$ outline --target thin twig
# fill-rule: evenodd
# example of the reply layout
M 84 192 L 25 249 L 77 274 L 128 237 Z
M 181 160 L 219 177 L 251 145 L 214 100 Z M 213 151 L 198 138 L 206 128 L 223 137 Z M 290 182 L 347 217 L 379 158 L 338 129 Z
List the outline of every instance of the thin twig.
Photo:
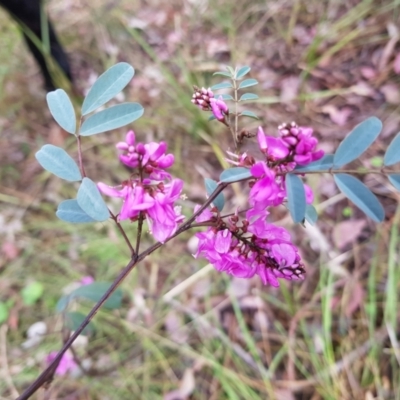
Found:
M 131 254 L 131 258 L 132 257 L 135 255 L 135 251 L 128 237 L 127 236 L 125 231 L 119 222 L 116 216 L 109 210 L 112 220 L 113 219 L 121 233 L 130 250 Z
M 357 174 L 377 174 L 382 175 L 395 174 L 399 174 L 400 172 L 400 171 L 386 170 L 388 169 L 382 168 L 378 170 L 369 170 L 365 169 L 361 170 L 355 169 L 332 169 L 313 171 L 309 171 L 293 170 L 288 173 L 294 174 L 301 174 L 299 175 L 308 174 L 321 174 L 325 173 L 334 174 L 338 173 Z M 287 171 L 283 173 L 278 173 L 277 175 L 287 175 Z
M 81 143 L 81 139 L 80 135 L 78 135 L 76 136 L 77 142 L 78 151 L 79 165 L 80 169 L 82 176 L 82 177 L 86 177 L 85 169 L 84 169 L 82 153 Z
M 139 214 L 138 226 L 136 242 L 136 254 L 140 253 L 139 252 L 141 238 L 142 234 L 143 220 L 143 214 L 141 211 Z
M 233 137 L 235 146 L 235 150 L 237 150 L 237 146 L 238 126 L 238 92 L 237 83 L 236 79 L 233 79 L 234 90 L 234 94 L 235 112 L 235 129 Z M 236 75 L 236 70 L 235 72 L 235 77 Z

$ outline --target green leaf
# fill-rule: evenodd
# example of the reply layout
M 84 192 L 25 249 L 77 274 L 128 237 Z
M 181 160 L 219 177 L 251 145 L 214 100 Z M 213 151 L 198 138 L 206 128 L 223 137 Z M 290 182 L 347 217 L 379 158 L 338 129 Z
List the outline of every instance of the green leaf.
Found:
M 230 82 L 224 82 L 217 84 L 211 87 L 211 89 L 212 91 L 222 89 L 229 88 L 233 88 L 232 83 Z
M 35 155 L 36 159 L 43 168 L 48 171 L 59 177 L 68 181 L 80 181 L 82 177 L 78 167 L 74 160 L 70 157 L 66 151 L 59 147 L 49 144 L 45 144 Z
M 82 105 L 82 115 L 86 115 L 103 105 L 116 95 L 127 85 L 134 75 L 134 68 L 125 62 L 121 62 L 110 68 L 98 78 L 89 91 Z
M 138 103 L 123 103 L 101 111 L 91 116 L 84 121 L 81 127 L 80 135 L 84 136 L 88 136 L 104 132 L 124 126 L 136 120 L 142 116 L 144 111 L 143 107 Z
M 240 181 L 252 177 L 252 175 L 250 171 L 250 169 L 242 167 L 234 167 L 223 171 L 220 176 L 220 182 L 228 183 L 233 182 Z
M 341 192 L 349 199 L 368 216 L 376 222 L 381 222 L 384 218 L 384 209 L 374 194 L 358 179 L 348 174 L 335 174 L 334 177 L 336 183 Z
M 75 223 L 83 223 L 96 222 L 96 220 L 92 218 L 82 210 L 78 203 L 76 199 L 70 199 L 64 201 L 59 204 L 56 214 L 58 218 L 66 222 Z
M 85 315 L 79 312 L 67 312 L 65 315 L 65 319 L 64 319 L 66 327 L 70 330 L 72 331 L 76 331 L 80 326 L 82 324 L 86 317 Z M 84 335 L 89 335 L 94 333 L 95 329 L 94 325 L 91 320 L 86 327 L 84 329 L 81 334 Z
M 243 66 L 238 70 L 236 75 L 236 79 L 240 79 L 250 72 L 251 68 L 248 66 Z
M 230 100 L 234 100 L 232 96 L 228 94 L 220 94 L 222 95 L 218 95 L 218 100 L 221 96 L 223 98 L 221 99 L 225 101 Z
M 400 162 L 400 131 L 391 142 L 389 146 L 386 151 L 384 158 L 384 165 L 386 166 L 390 166 Z
M 259 96 L 253 93 L 246 93 L 244 94 L 240 97 L 239 101 L 242 101 L 255 100 L 259 98 Z
M 304 220 L 306 212 L 306 197 L 305 192 L 304 185 L 301 179 L 297 175 L 293 174 L 286 174 L 285 181 L 286 188 L 288 201 L 288 207 L 292 218 L 295 223 L 298 223 Z
M 369 148 L 369 147 L 377 138 L 382 128 L 382 123 L 377 117 L 370 117 L 355 127 L 340 144 L 334 156 L 334 167 L 340 167 L 356 159 Z
M 230 73 L 228 72 L 220 71 L 216 71 L 218 72 L 213 73 L 213 76 L 219 75 L 224 76 L 230 78 L 232 77 Z
M 71 299 L 67 294 L 66 296 L 62 296 L 57 303 L 56 308 L 56 310 L 57 312 L 61 312 L 65 311 L 68 306 L 69 302 Z
M 230 72 L 231 76 L 235 76 L 235 71 L 232 67 L 228 66 L 226 66 L 226 69 Z
M 400 191 L 400 174 L 391 174 L 387 176 L 389 177 L 388 178 L 391 183 L 396 189 Z
M 206 191 L 209 197 L 215 190 L 216 190 L 218 186 L 217 182 L 211 179 L 207 178 L 205 178 L 205 183 Z M 223 193 L 220 193 L 214 200 L 212 203 L 219 211 L 222 211 L 223 207 L 224 207 L 225 201 Z
M 354 211 L 353 208 L 349 207 L 345 207 L 342 211 L 342 215 L 347 218 L 351 218 L 349 217 L 353 216 Z
M 319 160 L 313 162 L 309 164 L 303 166 L 299 165 L 295 167 L 295 171 L 307 172 L 308 171 L 324 171 L 328 170 L 333 167 L 333 161 L 334 155 L 330 154 L 326 154 Z
M 9 311 L 7 306 L 6 303 L 0 301 L 0 325 L 6 321 L 7 321 L 9 315 Z
M 259 120 L 257 119 L 259 119 L 256 114 L 250 111 L 246 110 L 242 112 L 238 115 L 241 116 L 245 116 Z
M 243 81 L 242 81 L 239 86 L 238 89 L 241 89 L 253 86 L 258 84 L 258 81 L 255 79 L 247 79 Z
M 80 208 L 90 217 L 97 221 L 103 221 L 107 220 L 110 216 L 109 211 L 98 189 L 96 184 L 91 180 L 85 176 L 82 181 L 77 194 L 77 202 Z
M 88 285 L 83 285 L 76 289 L 68 295 L 61 297 L 57 304 L 56 308 L 58 312 L 63 312 L 67 306 L 70 301 L 76 298 L 82 298 L 90 300 L 94 302 L 98 302 L 109 288 L 111 285 L 111 283 L 105 282 L 95 282 Z M 121 307 L 122 300 L 123 294 L 122 290 L 118 287 L 109 297 L 104 304 L 104 307 L 108 309 L 117 309 Z
M 23 301 L 24 305 L 32 305 L 36 303 L 42 296 L 44 292 L 44 287 L 42 283 L 38 282 L 32 282 L 26 286 L 22 289 L 21 294 Z
M 375 156 L 370 159 L 371 166 L 375 167 L 376 168 L 382 167 L 383 163 L 383 160 L 381 156 Z
M 61 89 L 56 90 L 48 93 L 46 96 L 47 103 L 52 116 L 61 127 L 66 131 L 74 135 L 76 131 L 76 117 L 74 109 L 71 101 L 65 91 Z
M 208 121 L 216 120 L 216 117 L 214 115 L 210 115 L 212 116 L 209 116 Z
M 318 214 L 314 206 L 310 204 L 307 204 L 306 209 L 305 218 L 311 225 L 315 225 L 315 222 L 316 224 L 318 218 Z

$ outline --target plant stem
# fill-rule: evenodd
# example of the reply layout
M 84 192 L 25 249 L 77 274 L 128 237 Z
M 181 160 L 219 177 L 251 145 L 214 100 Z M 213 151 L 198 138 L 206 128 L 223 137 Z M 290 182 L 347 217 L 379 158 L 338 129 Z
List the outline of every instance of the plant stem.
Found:
M 237 150 L 237 146 L 238 126 L 238 93 L 237 82 L 235 78 L 233 79 L 234 93 L 235 112 L 234 115 L 235 121 L 234 138 L 235 150 Z M 235 77 L 236 75 L 236 70 L 235 72 Z
M 289 172 L 289 173 L 298 174 L 320 174 L 325 173 L 334 174 L 338 173 L 359 174 L 378 174 L 382 175 L 393 174 L 400 174 L 400 171 L 390 171 L 386 170 L 382 168 L 378 170 L 364 170 L 350 169 L 346 170 L 338 169 L 334 170 L 334 169 L 323 170 L 313 171 L 300 171 L 294 170 Z M 288 173 L 286 172 L 284 173 L 280 173 L 277 175 L 285 175 Z
M 141 238 L 143 222 L 143 213 L 141 212 L 140 211 L 138 223 L 138 227 L 136 243 L 136 254 L 140 253 L 139 252 Z
M 77 142 L 78 151 L 79 165 L 82 177 L 86 177 L 86 175 L 83 164 L 82 150 L 81 147 L 81 138 L 79 134 L 76 136 Z
M 119 222 L 116 216 L 109 210 L 110 215 L 111 217 L 114 221 L 121 233 L 131 252 L 131 257 L 133 258 L 134 256 L 137 252 L 137 250 L 135 254 L 135 251 L 128 237 L 127 236 L 125 231 Z

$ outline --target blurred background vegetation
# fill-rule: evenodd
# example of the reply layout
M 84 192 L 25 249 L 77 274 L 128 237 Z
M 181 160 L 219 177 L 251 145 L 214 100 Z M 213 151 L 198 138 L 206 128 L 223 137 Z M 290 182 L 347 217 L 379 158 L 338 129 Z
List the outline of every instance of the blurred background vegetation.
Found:
M 313 399 L 400 399 L 400 339 L 399 196 L 385 179 L 375 175 L 364 178 L 385 206 L 386 220 L 377 226 L 340 195 L 329 176 L 314 176 L 307 181 L 315 190 L 320 220 L 315 228 L 294 226 L 282 209 L 272 214 L 274 221 L 290 229 L 307 266 L 308 276 L 302 283 L 281 282 L 281 288 L 264 287 L 258 280 L 230 279 L 193 257 L 192 233 L 181 236 L 144 261 L 123 284 L 124 297 L 122 310 L 100 312 L 94 320 L 95 330 L 75 351 L 90 373 L 56 378 L 47 392 L 38 393 L 37 399 L 213 399 Z M 78 105 L 96 77 L 118 61 L 128 62 L 137 70 L 134 79 L 117 101 L 138 101 L 145 107 L 145 115 L 132 126 L 140 140 L 166 140 L 177 161 L 172 172 L 185 181 L 185 213 L 204 199 L 203 178 L 218 178 L 231 134 L 191 104 L 192 85 L 210 86 L 220 81 L 211 74 L 227 65 L 252 66 L 250 76 L 261 83 L 255 90 L 261 99 L 246 107 L 259 115 L 262 121 L 242 120 L 246 127 L 253 132 L 260 123 L 268 134 L 275 134 L 278 124 L 292 121 L 313 127 L 325 152 L 332 152 L 348 131 L 371 114 L 382 119 L 385 129 L 358 166 L 379 167 L 384 150 L 400 126 L 400 0 L 217 1 L 198 0 L 176 1 L 50 0 L 46 7 L 72 63 L 74 87 L 61 83 Z M 76 155 L 75 143 L 52 119 L 47 108 L 41 75 L 15 24 L 4 11 L 0 10 L 0 396 L 12 400 L 44 369 L 47 353 L 61 348 L 61 319 L 54 308 L 65 287 L 89 274 L 99 281 L 112 281 L 127 262 L 130 254 L 111 222 L 84 226 L 67 225 L 53 214 L 59 201 L 74 196 L 76 188 L 42 171 L 33 154 L 46 142 L 65 147 Z M 128 173 L 118 162 L 114 144 L 124 138 L 126 128 L 86 139 L 83 148 L 88 174 L 93 179 L 117 185 Z M 33 346 L 25 345 L 28 327 L 41 320 L 48 326 L 43 341 Z M 79 303 L 77 310 L 88 312 L 90 303 Z M 142 248 L 152 241 L 147 235 Z M 133 235 L 133 228 L 126 223 L 127 231 Z

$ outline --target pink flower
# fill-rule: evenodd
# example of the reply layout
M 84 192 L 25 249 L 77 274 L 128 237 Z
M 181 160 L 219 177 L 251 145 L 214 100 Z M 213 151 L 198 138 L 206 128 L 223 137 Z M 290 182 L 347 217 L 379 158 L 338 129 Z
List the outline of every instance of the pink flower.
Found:
M 94 282 L 94 278 L 91 276 L 86 276 L 81 278 L 80 282 L 83 286 L 91 284 Z
M 229 113 L 228 107 L 224 101 L 222 100 L 222 96 L 220 96 L 219 99 L 211 98 L 210 101 L 210 105 L 212 112 L 216 119 L 220 121 L 224 121 L 226 115 L 230 114 Z
M 273 170 L 267 167 L 266 163 L 259 160 L 250 170 L 251 174 L 256 178 L 256 182 L 250 190 L 249 199 L 249 203 L 253 206 L 255 210 L 265 210 L 268 206 L 281 204 L 285 196 L 285 191 L 277 182 L 275 174 Z
M 175 179 L 167 184 L 151 185 L 151 181 L 147 180 L 141 184 L 137 181 L 133 180 L 123 186 L 119 189 L 108 186 L 101 182 L 97 184 L 100 191 L 108 196 L 123 198 L 124 200 L 118 219 L 121 220 L 129 219 L 134 220 L 139 217 L 140 212 L 143 212 L 146 217 L 152 235 L 159 241 L 163 243 L 171 236 L 175 233 L 179 223 L 184 219 L 179 210 L 174 206 L 174 202 L 179 198 L 183 187 L 183 180 Z
M 195 218 L 196 222 L 198 222 L 199 223 L 208 221 L 212 219 L 214 215 L 213 214 L 207 207 L 200 215 Z M 201 207 L 200 205 L 196 205 L 194 209 L 194 213 L 196 213 L 199 209 Z
M 314 195 L 312 190 L 308 185 L 304 184 L 304 186 L 306 197 L 306 203 L 308 204 L 312 204 L 314 200 Z
M 146 214 L 149 227 L 152 234 L 157 240 L 163 243 L 176 232 L 178 225 L 185 217 L 179 213 L 181 211 L 174 207 L 174 203 L 180 196 L 183 186 L 183 180 L 175 179 L 169 184 L 164 186 L 164 191 L 156 191 L 154 197 L 154 202 L 152 206 L 148 208 Z
M 235 237 L 229 229 L 217 230 L 213 226 L 204 232 L 197 233 L 198 247 L 195 257 L 203 256 L 218 270 L 237 277 L 248 278 L 258 275 L 264 284 L 269 284 L 273 286 L 279 286 L 278 278 L 283 278 L 289 280 L 296 280 L 303 279 L 305 272 L 297 249 L 291 242 L 289 233 L 283 228 L 268 224 L 264 219 L 260 218 L 247 225 L 247 229 L 241 230 L 235 227 Z M 252 237 L 245 236 L 246 232 L 253 233 Z
M 283 124 L 278 128 L 281 139 L 287 145 L 291 152 L 291 156 L 296 163 L 300 165 L 305 165 L 311 162 L 318 160 L 323 157 L 325 151 L 321 150 L 315 151 L 315 148 L 318 143 L 318 140 L 312 136 L 314 130 L 310 127 L 299 127 L 293 122 L 290 124 Z
M 111 197 L 118 197 L 124 199 L 122 207 L 118 217 L 119 221 L 127 219 L 134 219 L 138 217 L 141 211 L 146 210 L 154 204 L 154 199 L 149 196 L 145 196 L 143 187 L 139 185 L 134 180 L 128 184 L 123 185 L 121 189 L 118 189 L 114 187 L 111 187 L 101 182 L 100 181 L 97 185 L 100 191 L 104 194 Z
M 257 136 L 260 148 L 262 152 L 266 154 L 269 161 L 279 161 L 284 159 L 288 156 L 290 151 L 287 146 L 281 138 L 276 138 L 265 135 L 263 129 L 259 126 Z
M 160 180 L 169 179 L 171 175 L 163 170 L 172 166 L 174 162 L 174 156 L 171 154 L 165 154 L 167 149 L 167 145 L 164 141 L 159 143 L 153 142 L 145 144 L 137 143 L 135 147 L 135 135 L 133 131 L 129 131 L 126 135 L 126 142 L 120 142 L 115 146 L 124 153 L 119 155 L 119 160 L 132 169 L 139 167 L 145 168 L 146 173 L 150 174 L 150 178 Z
M 256 268 L 253 268 L 250 263 L 246 263 L 235 247 L 239 243 L 234 239 L 232 237 L 232 233 L 227 229 L 222 230 L 215 233 L 213 229 L 209 228 L 206 232 L 197 233 L 195 236 L 199 239 L 198 249 L 195 255 L 196 259 L 199 256 L 203 256 L 219 271 L 223 271 L 234 276 L 244 278 L 251 278 L 256 272 Z
M 291 266 L 300 260 L 297 249 L 291 242 L 290 234 L 282 227 L 278 227 L 272 224 L 267 223 L 265 219 L 261 218 L 249 225 L 247 230 L 255 235 L 254 239 L 258 246 L 268 251 L 270 257 L 276 261 L 279 267 L 286 267 Z
M 60 362 L 55 372 L 58 375 L 63 376 L 67 374 L 68 372 L 72 371 L 78 367 L 73 358 L 72 354 L 68 351 L 67 351 L 62 357 Z M 58 353 L 57 351 L 56 351 L 49 353 L 46 359 L 47 363 L 50 364 L 56 357 Z
M 195 87 L 195 92 L 193 95 L 191 102 L 196 105 L 201 109 L 205 111 L 211 110 L 210 109 L 210 101 L 214 96 L 214 95 L 210 88 L 207 89 L 203 87 L 202 89 Z

